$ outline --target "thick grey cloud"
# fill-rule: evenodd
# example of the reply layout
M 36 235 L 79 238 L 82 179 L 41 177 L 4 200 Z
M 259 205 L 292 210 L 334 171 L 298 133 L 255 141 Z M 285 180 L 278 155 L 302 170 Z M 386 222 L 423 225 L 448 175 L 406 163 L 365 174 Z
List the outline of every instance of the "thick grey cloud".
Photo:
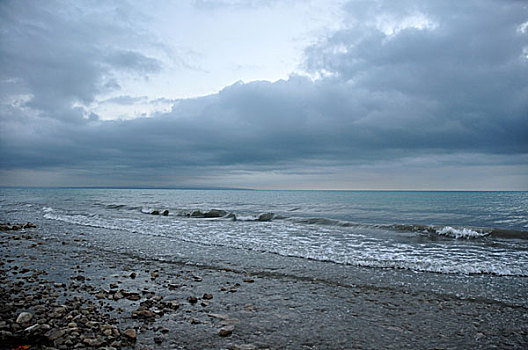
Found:
M 0 5 L 0 29 L 2 33 L 0 48 L 0 59 L 1 89 L 4 99 L 14 91 L 18 94 L 26 94 L 30 98 L 24 105 L 44 117 L 79 122 L 89 113 L 78 107 L 74 107 L 76 103 L 90 104 L 98 94 L 118 89 L 119 85 L 115 75 L 122 71 L 143 74 L 158 72 L 162 66 L 158 60 L 138 51 L 140 42 L 145 39 L 139 32 L 137 27 L 141 23 L 131 23 L 125 18 L 118 18 L 126 4 L 97 3 L 92 8 L 89 3 L 76 3 L 57 1 L 3 1 Z
M 19 95 L 28 94 L 27 100 L 2 104 L 1 167 L 8 175 L 37 170 L 81 176 L 85 184 L 144 184 L 150 180 L 173 185 L 194 183 L 189 179 L 206 176 L 214 185 L 263 186 L 267 172 L 299 175 L 325 174 L 335 182 L 351 176 L 350 171 L 383 171 L 389 177 L 393 171 L 407 177 L 402 186 L 412 187 L 413 176 L 427 176 L 420 169 L 434 166 L 445 178 L 470 169 L 486 168 L 485 176 L 513 170 L 517 179 L 528 178 L 528 31 L 520 29 L 528 19 L 528 9 L 521 1 L 409 2 L 406 6 L 392 2 L 350 2 L 346 8 L 348 20 L 344 28 L 306 49 L 305 73 L 320 78 L 315 80 L 298 75 L 274 83 L 262 81 L 234 84 L 213 95 L 176 101 L 171 111 L 133 120 L 109 121 L 89 120 L 85 109 L 73 106 L 75 101 L 89 103 L 112 84 L 118 84 L 112 71 L 125 71 L 140 75 L 160 72 L 161 62 L 134 47 L 102 48 L 99 38 L 109 32 L 119 36 L 131 29 L 126 21 L 94 23 L 70 22 L 67 15 L 46 12 L 46 7 L 30 6 L 24 8 L 9 2 L 1 4 L 2 30 L 1 58 L 2 96 L 11 88 Z M 105 102 L 133 105 L 138 99 L 124 94 Z M 359 181 L 361 187 L 376 188 L 376 178 L 371 183 Z M 442 188 L 442 179 L 435 178 L 431 188 Z M 243 184 L 246 174 L 257 174 L 247 184 Z M 491 185 L 483 179 L 476 179 L 484 187 Z M 471 183 L 466 173 L 463 184 Z

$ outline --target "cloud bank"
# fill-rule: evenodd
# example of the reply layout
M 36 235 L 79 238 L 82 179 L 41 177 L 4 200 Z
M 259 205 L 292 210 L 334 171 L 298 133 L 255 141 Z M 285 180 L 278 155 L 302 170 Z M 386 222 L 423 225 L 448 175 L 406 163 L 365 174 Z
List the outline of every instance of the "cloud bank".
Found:
M 218 93 L 198 98 L 174 100 L 166 95 L 171 110 L 151 113 L 132 120 L 103 120 L 86 106 L 109 91 L 120 91 L 120 96 L 106 99 L 115 104 L 158 103 L 145 97 L 130 96 L 120 88 L 120 77 L 135 77 L 148 83 L 148 75 L 163 74 L 163 60 L 156 56 L 156 40 L 145 42 L 149 35 L 126 19 L 133 10 L 94 6 L 97 15 L 66 6 L 66 13 L 55 13 L 60 4 L 46 3 L 3 2 L 0 6 L 2 34 L 0 47 L 1 97 L 0 180 L 6 185 L 164 186 L 223 186 L 269 188 L 335 188 L 528 189 L 528 9 L 521 1 L 414 2 L 402 3 L 350 1 L 344 5 L 345 20 L 342 28 L 308 46 L 298 72 L 285 80 L 240 82 L 226 87 Z

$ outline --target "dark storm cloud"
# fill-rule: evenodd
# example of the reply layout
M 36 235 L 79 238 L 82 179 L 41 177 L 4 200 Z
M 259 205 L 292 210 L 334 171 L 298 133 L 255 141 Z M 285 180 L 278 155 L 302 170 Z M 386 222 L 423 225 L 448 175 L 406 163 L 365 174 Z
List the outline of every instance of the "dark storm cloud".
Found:
M 526 6 L 520 1 L 478 1 L 458 2 L 410 2 L 407 7 L 390 7 L 393 2 L 351 2 L 346 9 L 353 20 L 346 27 L 307 49 L 305 67 L 308 73 L 322 77 L 317 80 L 295 75 L 284 81 L 237 83 L 211 96 L 176 101 L 171 111 L 129 121 L 88 121 L 82 118 L 84 111 L 71 108 L 71 101 L 91 101 L 103 90 L 106 76 L 111 69 L 132 70 L 140 75 L 160 71 L 160 62 L 135 50 L 121 49 L 103 53 L 97 45 L 97 36 L 91 29 L 86 42 L 62 38 L 63 29 L 88 30 L 66 22 L 50 22 L 49 13 L 39 13 L 40 22 L 12 23 L 18 18 L 6 4 L 2 4 L 2 17 L 10 22 L 5 24 L 1 49 L 3 83 L 28 92 L 32 97 L 24 104 L 4 104 L 1 144 L 3 169 L 62 168 L 86 169 L 94 176 L 153 175 L 198 175 L 223 169 L 248 171 L 277 170 L 303 172 L 343 166 L 405 161 L 414 167 L 429 164 L 426 159 L 442 159 L 435 166 L 458 165 L 467 161 L 486 166 L 505 163 L 522 166 L 528 152 L 528 33 L 518 29 L 528 18 Z M 375 22 L 385 14 L 396 24 L 410 16 L 413 25 L 395 28 L 392 34 L 382 32 Z M 17 116 L 32 111 L 45 113 L 49 117 L 45 123 L 36 118 Z M 115 103 L 135 103 L 133 98 L 124 95 L 113 99 Z M 84 120 L 81 124 L 63 122 L 69 118 Z M 25 63 L 28 52 L 38 57 Z M 52 120 L 54 112 L 62 113 L 60 118 Z

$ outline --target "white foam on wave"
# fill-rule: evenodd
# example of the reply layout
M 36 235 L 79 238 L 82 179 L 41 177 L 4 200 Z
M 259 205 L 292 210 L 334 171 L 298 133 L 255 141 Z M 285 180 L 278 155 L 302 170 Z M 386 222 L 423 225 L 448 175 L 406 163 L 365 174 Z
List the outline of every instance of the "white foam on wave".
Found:
M 53 208 L 49 207 L 43 207 L 43 212 L 48 213 L 54 211 Z
M 112 229 L 116 230 L 120 230 L 123 228 L 116 225 L 112 224 L 101 218 L 93 217 L 89 217 L 82 215 L 59 215 L 49 212 L 44 215 L 44 218 L 52 220 L 60 221 L 79 225 L 92 227 Z
M 457 245 L 453 242 L 445 241 L 436 242 L 429 245 L 414 245 L 408 242 L 395 242 L 385 237 L 373 238 L 373 227 L 360 227 L 348 228 L 336 226 L 318 226 L 281 221 L 270 222 L 260 225 L 248 221 L 237 224 L 227 220 L 204 220 L 184 219 L 165 221 L 153 221 L 142 218 L 126 218 L 104 217 L 97 215 L 81 215 L 61 214 L 55 211 L 44 214 L 45 218 L 81 225 L 135 233 L 144 236 L 158 236 L 209 246 L 222 246 L 241 249 L 247 249 L 325 262 L 366 267 L 399 269 L 447 274 L 492 274 L 506 276 L 528 276 L 528 256 L 519 251 L 496 250 L 490 251 L 479 245 Z M 438 234 L 459 238 L 468 238 L 481 237 L 487 234 L 465 228 L 459 229 L 448 226 L 438 229 Z M 248 217 L 252 222 L 256 217 Z
M 236 218 L 237 221 L 256 221 L 257 219 L 257 217 L 252 215 L 237 215 Z
M 437 234 L 458 239 L 464 238 L 465 239 L 480 238 L 489 235 L 489 232 L 480 232 L 466 228 L 458 229 L 450 226 L 446 226 L 436 231 Z

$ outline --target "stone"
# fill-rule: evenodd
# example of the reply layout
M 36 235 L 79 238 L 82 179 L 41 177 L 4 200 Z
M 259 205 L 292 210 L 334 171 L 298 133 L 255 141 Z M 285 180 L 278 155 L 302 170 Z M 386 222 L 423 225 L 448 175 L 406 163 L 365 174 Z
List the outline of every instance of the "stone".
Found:
M 164 210 L 162 214 L 164 216 L 168 216 L 169 215 L 169 211 L 168 210 Z
M 209 293 L 204 293 L 204 296 L 203 294 L 202 299 L 208 300 L 213 299 L 213 295 Z
M 254 280 L 250 278 L 246 278 L 242 281 L 244 282 L 249 283 L 254 283 Z
M 230 318 L 226 315 L 221 314 L 209 313 L 208 316 L 212 318 L 220 319 L 221 320 L 226 320 Z
M 188 302 L 192 304 L 193 304 L 197 303 L 198 299 L 197 297 L 193 296 L 189 296 L 187 299 Z
M 133 329 L 130 328 L 126 330 L 123 334 L 130 339 L 131 339 L 135 340 L 136 338 L 136 331 Z
M 137 275 L 135 272 L 131 272 L 133 273 L 130 273 L 129 277 L 132 279 L 135 279 Z
M 227 213 L 227 212 L 223 210 L 222 210 L 213 209 L 203 214 L 204 217 L 209 218 L 213 218 L 222 217 L 228 214 Z
M 227 326 L 223 327 L 219 330 L 218 335 L 224 337 L 231 335 L 234 330 L 234 326 L 232 325 Z
M 234 350 L 256 350 L 257 348 L 257 346 L 253 344 L 241 344 L 239 345 L 235 345 L 231 348 Z
M 24 332 L 33 332 L 39 329 L 40 325 L 39 324 L 35 324 L 31 326 L 26 328 L 25 330 L 24 328 Z
M 156 315 L 155 313 L 149 310 L 142 309 L 138 309 L 132 312 L 132 318 L 142 318 L 146 319 L 150 318 L 154 318 Z
M 196 210 L 194 211 L 189 215 L 192 217 L 203 217 L 204 215 L 200 210 Z
M 54 313 L 62 315 L 65 313 L 66 313 L 67 309 L 65 306 L 60 306 L 56 308 L 53 310 L 53 314 Z
M 96 338 L 87 338 L 83 339 L 83 343 L 84 343 L 90 346 L 95 347 L 102 345 L 104 342 L 105 341 L 98 337 Z
M 177 310 L 179 308 L 180 304 L 178 301 L 174 300 L 170 300 L 165 302 L 165 304 L 170 308 L 174 310 Z
M 54 341 L 64 336 L 65 332 L 64 330 L 60 329 L 52 329 L 45 334 L 45 335 L 49 341 Z
M 153 215 L 160 215 L 160 212 L 158 210 L 154 210 L 150 213 Z
M 113 342 L 109 345 L 112 347 L 119 348 L 122 346 L 122 343 L 119 341 L 117 340 Z M 109 348 L 108 350 L 110 350 Z
M 19 314 L 16 320 L 16 323 L 19 324 L 23 324 L 28 322 L 33 318 L 33 314 L 28 312 L 23 312 Z
M 260 214 L 257 219 L 258 221 L 267 222 L 265 221 L 270 221 L 274 218 L 275 214 L 271 213 L 262 213 L 264 214 Z
M 0 330 L 0 339 L 4 339 L 9 338 L 13 336 L 13 333 L 9 331 L 4 330 Z
M 162 336 L 156 336 L 154 337 L 154 341 L 156 344 L 160 344 L 164 342 L 165 338 Z
M 197 282 L 201 282 L 203 280 L 202 277 L 198 276 L 193 276 L 193 280 Z
M 141 299 L 140 295 L 137 293 L 127 293 L 126 297 L 127 299 L 132 301 L 136 301 Z

